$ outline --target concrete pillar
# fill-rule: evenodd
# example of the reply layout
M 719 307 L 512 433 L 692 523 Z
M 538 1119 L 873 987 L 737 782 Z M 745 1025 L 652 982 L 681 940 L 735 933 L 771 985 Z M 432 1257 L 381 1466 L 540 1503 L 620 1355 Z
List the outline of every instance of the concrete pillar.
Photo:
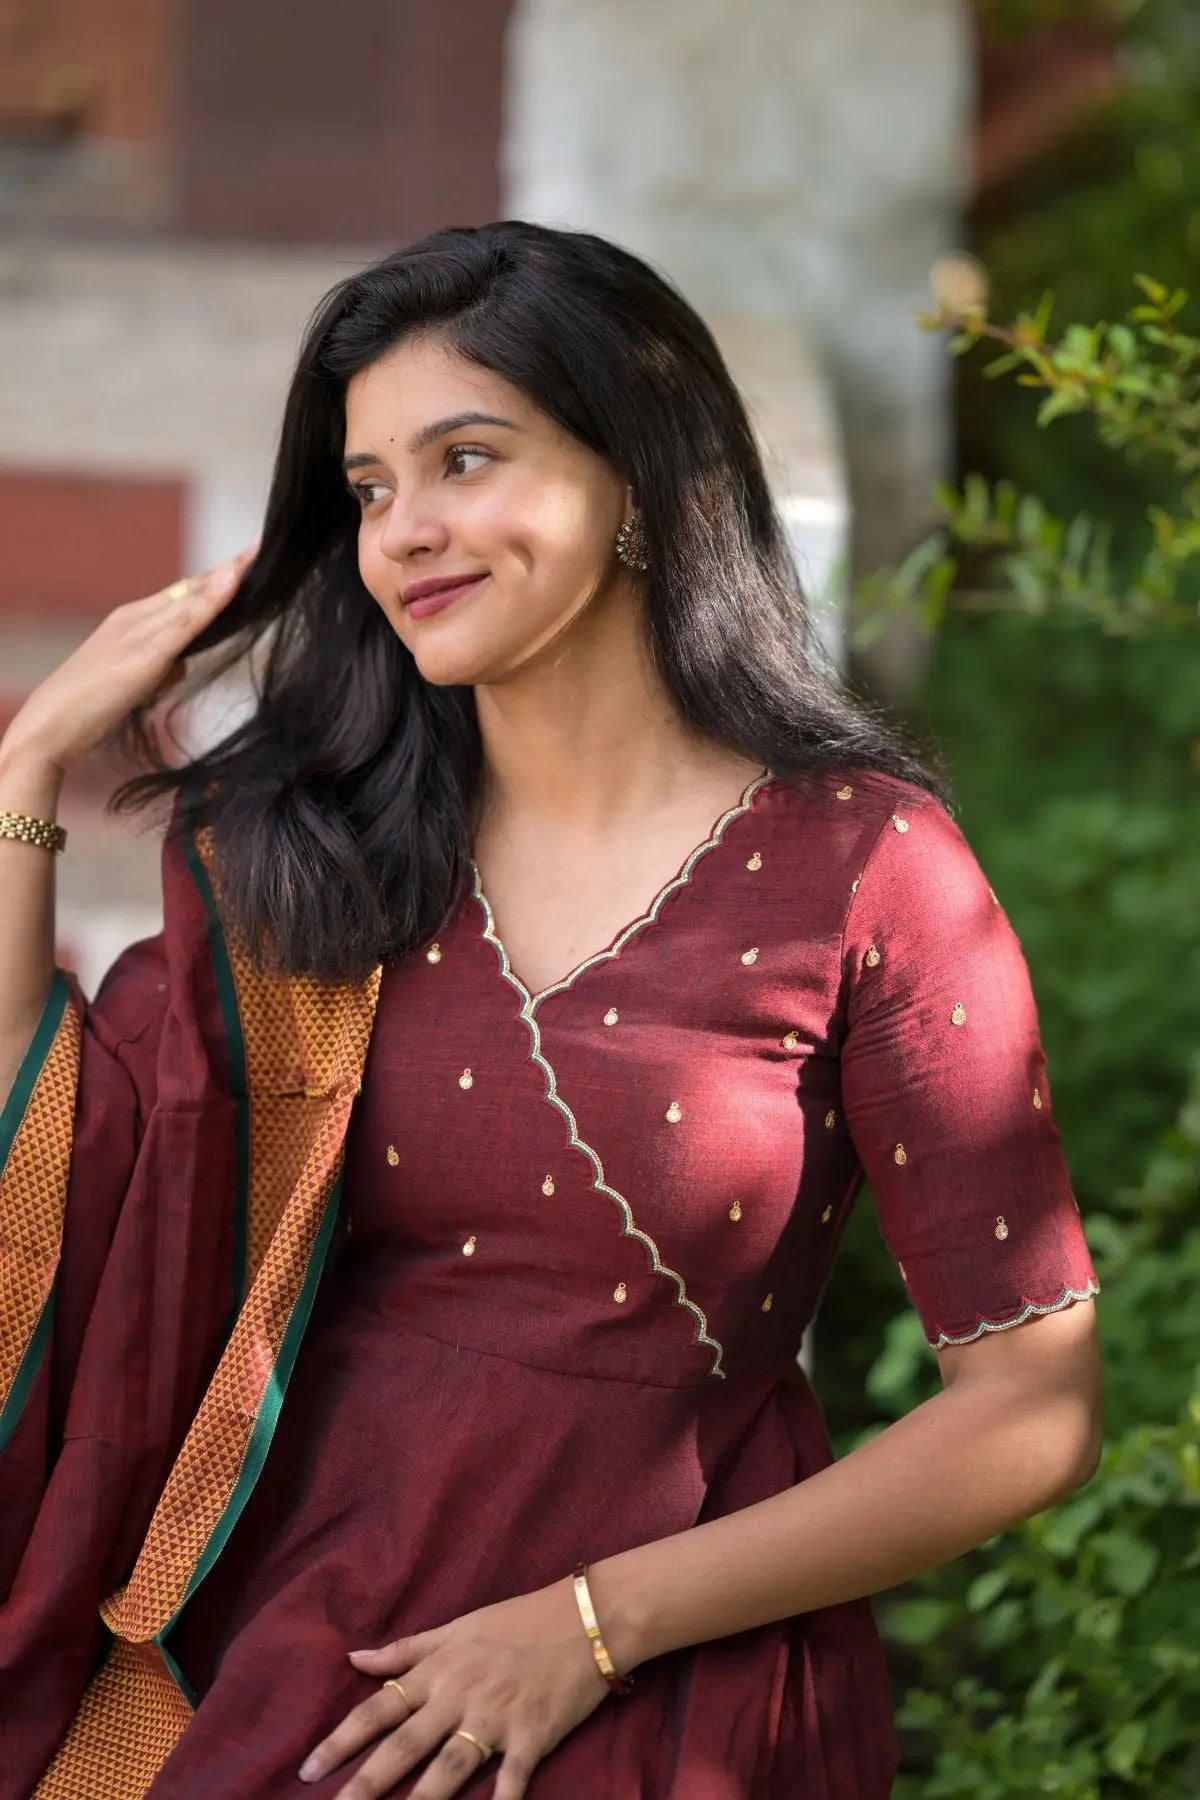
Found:
M 771 372 L 774 420 L 807 446 L 795 467 L 788 451 L 780 489 L 804 543 L 809 522 L 842 490 L 837 437 L 821 389 L 829 382 L 845 442 L 854 564 L 864 571 L 904 552 L 931 517 L 930 492 L 948 457 L 948 377 L 944 345 L 915 331 L 914 312 L 929 301 L 928 273 L 937 256 L 956 244 L 967 175 L 966 140 L 970 91 L 967 27 L 960 0 L 744 0 L 734 9 L 721 0 L 516 0 L 509 32 L 502 188 L 508 212 L 608 234 L 666 269 L 713 324 L 740 379 L 743 352 L 768 331 L 791 368 Z M 893 636 L 882 652 L 901 678 L 913 672 L 915 647 Z

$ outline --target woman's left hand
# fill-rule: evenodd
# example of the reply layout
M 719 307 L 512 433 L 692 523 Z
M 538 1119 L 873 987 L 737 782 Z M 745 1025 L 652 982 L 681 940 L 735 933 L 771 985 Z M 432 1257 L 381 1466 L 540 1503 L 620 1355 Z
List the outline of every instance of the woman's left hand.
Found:
M 334 1800 L 377 1800 L 427 1757 L 434 1753 L 410 1800 L 449 1800 L 482 1765 L 481 1752 L 465 1737 L 452 1735 L 460 1727 L 482 1740 L 501 1758 L 492 1800 L 522 1800 L 537 1763 L 604 1700 L 608 1692 L 581 1623 L 570 1576 L 545 1588 L 475 1610 L 445 1624 L 376 1649 L 349 1653 L 356 1669 L 381 1681 L 400 1676 L 413 1704 L 411 1712 L 397 1688 L 386 1685 L 350 1711 L 341 1724 L 308 1756 L 299 1773 L 304 1780 L 320 1780 L 377 1737 L 382 1740 Z

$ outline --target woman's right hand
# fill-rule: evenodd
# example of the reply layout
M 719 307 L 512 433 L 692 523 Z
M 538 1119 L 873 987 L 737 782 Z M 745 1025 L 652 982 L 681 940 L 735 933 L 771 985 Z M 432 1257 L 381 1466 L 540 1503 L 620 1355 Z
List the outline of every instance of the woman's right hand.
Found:
M 101 743 L 129 712 L 172 688 L 185 674 L 184 649 L 232 599 L 259 546 L 254 542 L 233 557 L 192 578 L 178 598 L 167 587 L 147 597 L 117 606 L 67 659 L 33 690 L 10 722 L 3 739 L 3 754 L 39 760 L 63 773 Z

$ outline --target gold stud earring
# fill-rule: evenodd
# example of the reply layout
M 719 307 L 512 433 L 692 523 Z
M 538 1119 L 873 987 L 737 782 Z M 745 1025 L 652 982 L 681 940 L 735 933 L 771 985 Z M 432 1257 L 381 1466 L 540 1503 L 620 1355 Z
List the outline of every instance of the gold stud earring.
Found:
M 620 528 L 616 536 L 616 553 L 619 560 L 627 567 L 644 572 L 649 568 L 646 542 L 639 513 L 635 512 Z

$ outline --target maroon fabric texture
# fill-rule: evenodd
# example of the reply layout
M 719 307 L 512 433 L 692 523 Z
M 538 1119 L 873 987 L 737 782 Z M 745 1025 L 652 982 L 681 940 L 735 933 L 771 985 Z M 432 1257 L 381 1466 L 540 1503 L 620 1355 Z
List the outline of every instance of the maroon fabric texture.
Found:
M 223 1035 L 202 904 L 173 836 L 163 848 L 165 933 L 132 946 L 117 960 L 86 1012 L 71 1167 L 51 1341 L 0 1467 L 0 1794 L 14 1799 L 31 1791 L 74 1715 L 104 1638 L 98 1606 L 127 1573 L 208 1377 L 233 1303 L 234 1135 Z
M 436 950 L 387 967 L 360 1100 L 350 1130 L 342 1221 L 263 1474 L 223 1553 L 185 1611 L 169 1645 L 199 1697 L 194 1721 L 152 1785 L 153 1800 L 333 1795 L 347 1773 L 308 1787 L 294 1773 L 305 1754 L 373 1685 L 346 1663 L 346 1649 L 433 1627 L 476 1607 L 565 1577 L 571 1568 L 729 1513 L 803 1480 L 830 1460 L 820 1407 L 795 1359 L 865 1172 L 930 1340 L 1009 1325 L 1088 1290 L 1093 1275 L 1052 1112 L 1021 948 L 959 831 L 937 803 L 904 783 L 858 774 L 801 792 L 770 781 L 624 945 L 542 996 L 526 1017 L 475 895 L 465 894 Z M 611 1696 L 537 1768 L 532 1800 L 882 1800 L 897 1767 L 887 1673 L 867 1600 L 803 1615 L 644 1664 L 629 1696 Z M 474 1798 L 492 1792 L 495 1762 L 462 1789 Z
M 847 922 L 842 957 L 849 998 L 842 1056 L 842 1089 L 846 1119 L 877 1205 L 880 1225 L 932 1344 L 971 1338 L 985 1325 L 1008 1324 L 1082 1294 L 1095 1279 L 1050 1104 L 1050 1090 L 1027 968 L 1018 940 L 959 829 L 937 804 L 898 800 L 868 856 Z

